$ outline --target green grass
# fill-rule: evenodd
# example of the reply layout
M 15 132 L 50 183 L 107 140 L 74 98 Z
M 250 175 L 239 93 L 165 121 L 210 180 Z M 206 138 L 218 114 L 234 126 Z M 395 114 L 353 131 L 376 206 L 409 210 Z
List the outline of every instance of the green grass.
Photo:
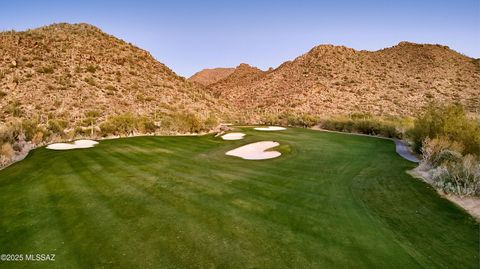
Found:
M 262 132 L 245 129 L 246 139 L 238 141 L 224 141 L 213 136 L 193 137 L 140 137 L 103 141 L 93 149 L 53 151 L 42 148 L 35 150 L 24 160 L 0 172 L 0 253 L 56 253 L 56 262 L 0 262 L 1 268 L 478 268 L 479 254 L 479 229 L 475 220 L 445 199 L 440 198 L 432 188 L 406 174 L 414 165 L 398 156 L 391 141 L 373 138 L 299 129 L 276 132 Z M 274 140 L 283 144 L 278 149 L 284 153 L 280 158 L 261 161 L 248 161 L 224 155 L 226 151 L 247 143 L 262 140 Z

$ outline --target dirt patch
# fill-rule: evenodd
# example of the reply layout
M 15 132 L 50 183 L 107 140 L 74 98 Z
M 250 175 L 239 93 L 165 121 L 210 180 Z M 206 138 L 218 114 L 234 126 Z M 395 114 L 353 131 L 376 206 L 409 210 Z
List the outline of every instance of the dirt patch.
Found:
M 450 195 L 444 195 L 447 199 L 451 201 L 464 209 L 477 219 L 480 223 L 480 198 L 472 197 L 462 197 Z

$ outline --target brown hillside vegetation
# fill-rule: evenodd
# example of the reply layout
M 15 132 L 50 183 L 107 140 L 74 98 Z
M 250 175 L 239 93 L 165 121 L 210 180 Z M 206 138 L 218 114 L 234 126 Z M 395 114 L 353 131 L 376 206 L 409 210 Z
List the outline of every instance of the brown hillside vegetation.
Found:
M 354 112 L 364 112 L 385 116 L 401 116 L 412 115 L 431 101 L 450 103 L 457 102 L 463 104 L 469 110 L 475 112 L 480 108 L 480 65 L 478 61 L 458 53 L 444 46 L 418 44 L 402 42 L 396 46 L 377 51 L 357 51 L 343 46 L 321 45 L 292 61 L 286 62 L 273 71 L 258 73 L 253 77 L 247 76 L 243 79 L 225 79 L 208 87 L 222 99 L 249 114 L 251 119 L 263 114 L 277 114 L 288 109 L 293 112 L 320 115 L 329 115 L 346 114 Z
M 62 127 L 73 127 L 81 123 L 88 113 L 96 115 L 99 122 L 111 115 L 129 112 L 134 114 L 147 116 L 153 119 L 164 114 L 177 113 L 181 111 L 191 112 L 202 117 L 207 117 L 211 114 L 218 114 L 221 109 L 214 97 L 198 85 L 178 76 L 163 64 L 157 61 L 147 52 L 108 34 L 88 24 L 56 24 L 49 26 L 21 32 L 10 31 L 0 33 L 0 120 L 9 122 L 13 118 L 38 118 L 41 123 L 53 118 L 63 121 Z
M 235 86 L 236 87 L 243 87 L 247 86 L 260 79 L 261 79 L 266 72 L 263 71 L 257 68 L 244 63 L 242 63 L 234 69 L 232 73 L 228 76 L 209 86 L 209 88 L 214 89 L 223 89 L 223 87 Z M 214 91 L 216 96 L 222 95 L 222 90 L 218 91 Z
M 191 76 L 188 80 L 191 81 L 196 82 L 205 86 L 212 84 L 228 76 L 234 72 L 235 68 L 215 68 L 213 69 L 204 69 L 199 72 L 198 72 Z
M 163 127 L 167 129 L 180 119 L 189 125 L 200 126 L 199 120 L 207 120 L 211 123 L 216 122 L 213 118 L 236 122 L 257 123 L 266 115 L 275 115 L 288 111 L 297 114 L 320 116 L 366 112 L 381 116 L 396 115 L 400 116 L 413 115 L 429 101 L 463 104 L 470 112 L 480 109 L 480 61 L 460 54 L 444 46 L 436 45 L 423 45 L 403 42 L 393 47 L 373 52 L 359 51 L 341 46 L 321 45 L 292 61 L 286 62 L 274 70 L 264 71 L 243 63 L 236 67 L 200 71 L 189 81 L 177 75 L 163 64 L 157 61 L 147 52 L 110 35 L 88 24 L 57 24 L 36 29 L 20 32 L 10 31 L 0 33 L 0 118 L 3 123 L 16 120 L 35 119 L 36 124 L 50 125 L 51 133 L 80 127 L 85 128 L 91 127 L 94 117 L 97 127 L 111 116 L 129 113 L 142 116 L 160 126 L 164 117 L 171 117 Z M 129 115 L 104 126 L 107 131 L 124 122 L 133 122 Z M 191 114 L 198 118 L 191 119 Z

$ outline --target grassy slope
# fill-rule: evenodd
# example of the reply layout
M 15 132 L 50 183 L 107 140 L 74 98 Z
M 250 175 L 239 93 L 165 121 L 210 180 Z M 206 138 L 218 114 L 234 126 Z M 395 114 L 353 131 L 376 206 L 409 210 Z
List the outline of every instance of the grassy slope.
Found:
M 148 137 L 103 141 L 93 149 L 58 152 L 42 148 L 34 151 L 27 159 L 0 172 L 0 253 L 57 253 L 56 263 L 35 263 L 39 267 L 104 268 L 396 268 L 478 268 L 478 227 L 473 219 L 449 202 L 438 197 L 433 189 L 404 173 L 414 165 L 394 154 L 394 142 L 378 139 L 297 129 L 281 132 L 259 132 L 247 130 L 248 135 L 244 141 L 223 141 L 212 136 L 196 137 Z M 247 161 L 223 155 L 226 151 L 241 144 L 271 138 L 284 144 L 280 149 L 285 153 L 281 158 L 265 161 Z M 24 262 L 4 264 L 0 266 L 32 268 L 32 264 Z

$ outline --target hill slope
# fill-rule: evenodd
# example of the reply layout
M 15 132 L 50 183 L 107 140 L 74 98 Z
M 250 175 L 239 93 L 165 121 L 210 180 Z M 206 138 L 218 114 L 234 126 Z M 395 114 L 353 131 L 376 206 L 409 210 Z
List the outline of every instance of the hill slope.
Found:
M 234 72 L 235 68 L 215 68 L 213 69 L 204 69 L 198 72 L 191 76 L 191 77 L 187 80 L 196 82 L 205 86 L 209 85 L 218 81 L 228 76 Z
M 230 86 L 239 87 L 245 87 L 253 83 L 264 76 L 265 72 L 257 68 L 244 63 L 242 63 L 234 69 L 232 73 L 224 78 L 213 84 L 209 85 L 209 88 L 214 89 L 219 89 L 219 91 L 215 91 L 215 95 L 221 95 L 223 91 L 220 90 L 226 87 L 232 87 Z
M 208 86 L 213 92 L 239 109 L 254 116 L 264 113 L 275 113 L 289 109 L 294 112 L 327 115 L 355 112 L 367 112 L 378 115 L 412 115 L 430 101 L 447 102 L 461 102 L 472 112 L 480 108 L 480 65 L 478 61 L 460 54 L 444 46 L 415 44 L 401 41 L 397 46 L 373 52 L 367 51 L 359 51 L 341 46 L 321 45 L 292 61 L 286 62 L 274 70 L 257 75 L 254 79 L 248 77 L 243 80 L 225 80 Z
M 29 118 L 39 116 L 44 122 L 46 117 L 65 119 L 71 127 L 83 119 L 88 111 L 95 110 L 100 112 L 100 118 L 105 118 L 110 115 L 128 112 L 144 115 L 152 115 L 156 113 L 173 113 L 180 110 L 190 110 L 200 114 L 218 113 L 219 107 L 215 99 L 199 85 L 187 81 L 156 60 L 147 52 L 121 40 L 107 34 L 88 24 L 57 24 L 21 32 L 0 32 L 0 104 L 2 108 L 1 121 L 9 121 L 12 117 Z

